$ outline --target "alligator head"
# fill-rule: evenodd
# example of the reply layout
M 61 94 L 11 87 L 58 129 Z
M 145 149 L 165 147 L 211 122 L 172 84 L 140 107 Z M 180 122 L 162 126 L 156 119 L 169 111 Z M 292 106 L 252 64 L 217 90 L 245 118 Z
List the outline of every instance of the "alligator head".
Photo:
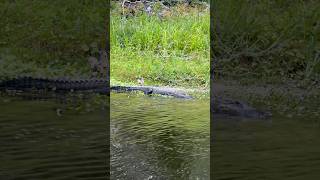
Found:
M 265 119 L 270 117 L 272 113 L 268 112 L 264 112 L 249 106 L 245 103 L 238 101 L 231 100 L 227 99 L 216 99 L 213 103 L 213 113 L 216 115 L 226 117 L 226 116 L 231 117 L 238 117 L 248 119 Z

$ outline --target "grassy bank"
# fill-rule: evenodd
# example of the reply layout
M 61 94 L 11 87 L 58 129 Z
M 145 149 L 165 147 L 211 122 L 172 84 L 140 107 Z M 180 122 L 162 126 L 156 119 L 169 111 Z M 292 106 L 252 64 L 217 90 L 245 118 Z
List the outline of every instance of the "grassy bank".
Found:
M 50 76 L 73 76 L 77 77 L 86 76 L 90 73 L 90 69 L 86 59 L 90 56 L 97 56 L 97 51 L 99 47 L 104 47 L 106 41 L 105 37 L 106 29 L 107 9 L 107 1 L 101 0 L 95 0 L 91 1 L 87 0 L 80 1 L 76 0 L 70 0 L 66 1 L 60 0 L 53 1 L 41 0 L 35 0 L 33 1 L 0 1 L 0 77 L 3 78 L 19 75 Z
M 209 25 L 210 20 L 209 11 L 199 7 L 189 7 L 182 5 L 171 7 L 170 12 L 163 18 L 159 18 L 157 15 L 149 16 L 144 13 L 131 17 L 126 18 L 121 15 L 121 11 L 119 4 L 113 3 L 111 13 L 111 84 L 126 83 L 136 83 L 137 77 L 143 77 L 145 80 L 145 84 L 154 85 L 162 85 L 192 87 L 209 87 L 209 72 L 210 68 L 209 57 L 209 46 L 210 48 L 209 36 L 210 32 Z
M 214 0 L 212 6 L 212 24 L 213 31 L 212 58 L 214 65 L 215 81 L 212 85 L 213 87 L 221 85 L 231 88 L 224 89 L 219 95 L 243 100 L 251 103 L 254 107 L 262 105 L 263 109 L 269 107 L 274 113 L 285 115 L 289 117 L 296 116 L 304 116 L 308 114 L 315 117 L 319 116 L 319 95 L 318 91 L 320 86 L 320 1 L 280 0 L 275 1 L 265 0 L 256 1 L 240 0 Z
M 59 76 L 84 77 L 90 76 L 90 67 L 86 59 L 91 56 L 98 56 L 97 50 L 105 45 L 106 21 L 107 17 L 106 8 L 106 1 L 99 0 L 93 1 L 81 1 L 71 0 L 67 2 L 60 0 L 53 2 L 36 0 L 28 2 L 22 1 L 0 1 L 1 22 L 0 35 L 0 75 L 1 79 L 18 75 L 25 75 L 55 77 Z M 145 14 L 141 14 L 135 17 L 122 18 L 120 6 L 113 4 L 111 19 L 111 42 L 112 46 L 111 55 L 111 78 L 113 83 L 136 83 L 136 77 L 144 77 L 146 84 L 152 84 L 178 86 L 197 86 L 208 87 L 209 83 L 209 12 L 199 8 L 190 8 L 183 6 L 173 7 L 171 12 L 162 21 L 156 16 L 149 17 Z
M 213 2 L 213 19 L 214 31 L 213 35 L 214 45 L 212 48 L 215 65 L 215 73 L 217 79 L 234 79 L 248 81 L 252 83 L 263 81 L 267 83 L 281 83 L 289 80 L 304 81 L 319 81 L 320 75 L 320 5 L 320 1 L 300 1 L 282 0 L 274 1 L 264 0 L 258 1 L 236 0 L 217 0 Z

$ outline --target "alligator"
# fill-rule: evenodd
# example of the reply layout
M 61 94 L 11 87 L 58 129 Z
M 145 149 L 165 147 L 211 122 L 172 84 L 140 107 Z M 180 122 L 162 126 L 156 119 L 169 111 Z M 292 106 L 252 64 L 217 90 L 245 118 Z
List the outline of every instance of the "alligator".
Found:
M 0 82 L 0 92 L 3 91 L 25 92 L 38 91 L 46 92 L 63 93 L 61 94 L 75 92 L 90 93 L 109 94 L 110 90 L 116 92 L 121 92 L 142 91 L 144 94 L 149 95 L 155 94 L 158 95 L 171 96 L 176 98 L 187 99 L 192 99 L 192 97 L 185 93 L 181 91 L 177 90 L 173 88 L 162 87 L 146 86 L 111 86 L 109 89 L 109 81 L 105 79 L 82 79 L 78 80 L 58 79 L 39 78 L 27 77 L 20 77 L 16 78 L 7 80 Z M 271 116 L 271 114 L 267 112 L 263 112 L 249 106 L 245 103 L 228 99 L 219 98 L 213 97 L 211 104 L 212 113 L 214 113 L 214 116 L 224 116 L 237 117 L 248 118 L 263 119 Z
M 141 91 L 147 95 L 158 95 L 171 96 L 177 98 L 187 99 L 191 99 L 192 97 L 181 91 L 171 88 L 160 87 L 148 86 L 111 86 L 109 89 L 109 81 L 105 79 L 81 79 L 77 80 L 59 79 L 38 78 L 28 77 L 20 77 L 0 82 L 0 91 L 7 91 L 30 92 L 35 90 L 39 90 L 47 92 L 63 93 L 76 92 L 80 92 L 85 93 L 87 92 L 103 94 L 109 94 L 110 90 L 116 92 L 120 92 Z
M 217 117 L 217 119 L 225 119 L 227 114 L 229 118 L 230 117 L 234 117 L 238 118 L 240 117 L 244 119 L 268 119 L 273 115 L 269 112 L 263 111 L 261 111 L 255 108 L 251 107 L 247 104 L 243 102 L 241 102 L 237 100 L 226 99 L 226 98 L 213 97 L 211 104 L 213 108 L 212 107 L 212 112 L 214 117 Z

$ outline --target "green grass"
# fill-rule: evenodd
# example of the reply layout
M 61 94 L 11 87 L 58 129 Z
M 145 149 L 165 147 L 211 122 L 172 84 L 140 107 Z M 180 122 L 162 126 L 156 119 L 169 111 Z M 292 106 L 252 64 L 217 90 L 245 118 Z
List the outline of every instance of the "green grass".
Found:
M 41 0 L 35 0 L 31 1 L 0 1 L 0 77 L 2 78 L 20 75 L 65 76 L 75 76 L 77 77 L 86 75 L 90 72 L 86 58 L 89 56 L 96 56 L 99 47 L 104 47 L 106 41 L 105 36 L 106 30 L 107 10 L 107 1 L 101 0 L 70 0 L 66 1 L 60 0 L 55 1 Z
M 209 11 L 202 11 L 198 8 L 189 8 L 182 6 L 173 7 L 171 15 L 162 20 L 156 16 L 149 16 L 142 14 L 132 17 L 125 18 L 120 15 L 118 4 L 113 4 L 111 16 L 111 83 L 114 84 L 121 82 L 130 83 L 135 83 L 137 77 L 143 77 L 146 84 L 153 85 L 163 85 L 193 87 L 209 87 L 209 73 L 210 69 L 209 54 L 210 41 L 209 39 L 210 29 L 209 27 L 210 21 Z
M 265 0 L 256 1 L 238 0 L 213 0 L 213 19 L 214 30 L 213 37 L 214 45 L 212 48 L 215 65 L 216 78 L 247 79 L 253 79 L 253 81 L 258 81 L 263 80 L 273 82 L 281 82 L 289 79 L 300 80 L 319 80 L 320 78 L 320 10 L 320 2 L 312 0 L 311 1 L 295 0 L 279 0 L 275 1 Z

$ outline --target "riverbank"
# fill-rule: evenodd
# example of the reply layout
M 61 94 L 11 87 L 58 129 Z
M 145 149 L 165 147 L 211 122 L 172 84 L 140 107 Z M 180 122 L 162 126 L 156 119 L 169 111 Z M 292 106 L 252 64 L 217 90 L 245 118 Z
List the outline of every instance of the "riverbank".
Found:
M 253 104 L 252 106 L 260 106 L 271 109 L 274 113 L 278 113 L 289 117 L 309 114 L 315 117 L 319 116 L 319 111 L 320 67 L 320 55 L 319 51 L 320 47 L 320 36 L 319 11 L 320 3 L 316 1 L 297 1 L 283 0 L 275 2 L 265 1 L 260 1 L 256 3 L 249 3 L 244 0 L 226 0 L 214 2 L 212 18 L 213 20 L 212 26 L 214 29 L 212 36 L 214 40 L 212 46 L 212 58 L 214 65 L 214 74 L 215 80 L 212 86 L 219 95 L 242 100 Z
M 78 3 L 72 0 L 65 3 L 59 0 L 54 3 L 32 1 L 27 3 L 23 2 L 1 2 L 1 10 L 4 14 L 0 23 L 2 27 L 0 31 L 0 80 L 13 78 L 17 76 L 25 76 L 54 78 L 58 77 L 81 78 L 91 78 L 92 72 L 88 59 L 92 57 L 99 58 L 98 50 L 105 46 L 105 35 L 106 3 L 103 1 Z M 208 6 L 191 6 L 179 5 L 171 7 L 161 17 L 157 15 L 149 16 L 145 13 L 134 17 L 124 18 L 121 14 L 122 10 L 120 5 L 112 1 L 111 18 L 111 85 L 123 84 L 128 85 L 137 85 L 137 77 L 143 77 L 146 85 L 180 87 L 194 91 L 201 89 L 209 90 L 209 72 L 210 68 L 209 57 L 209 24 L 210 20 Z
M 154 11 L 152 15 L 148 15 L 144 13 L 132 16 L 127 16 L 121 15 L 122 10 L 119 3 L 113 3 L 111 13 L 111 84 L 126 84 L 137 85 L 137 78 L 144 78 L 145 85 L 160 86 L 180 87 L 196 89 L 197 88 L 205 88 L 209 89 L 209 73 L 210 69 L 209 52 L 210 43 L 209 38 L 210 31 L 209 26 L 210 22 L 209 9 L 204 6 L 197 6 L 193 7 L 182 4 L 165 9 L 161 7 L 157 10 L 158 3 L 152 5 Z M 160 12 L 164 16 L 159 16 Z

